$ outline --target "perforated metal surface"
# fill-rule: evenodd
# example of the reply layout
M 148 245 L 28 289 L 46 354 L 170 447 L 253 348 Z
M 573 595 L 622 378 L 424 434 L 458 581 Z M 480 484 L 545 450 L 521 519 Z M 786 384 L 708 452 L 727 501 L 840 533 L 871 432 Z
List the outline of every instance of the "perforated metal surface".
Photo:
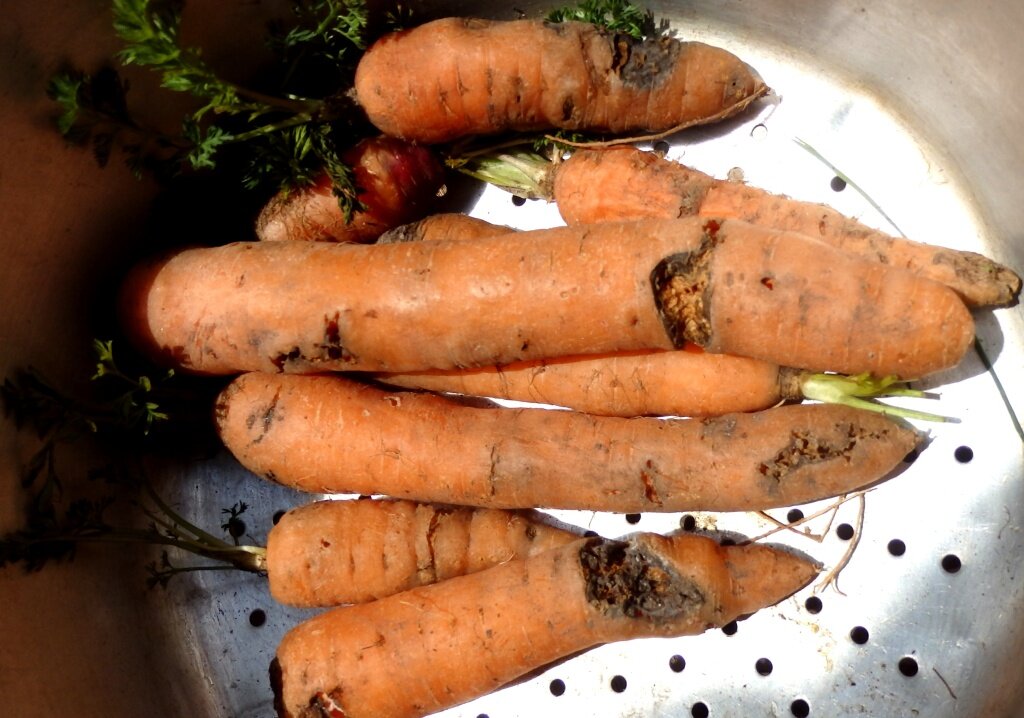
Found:
M 918 425 L 931 431 L 931 443 L 901 472 L 872 491 L 801 525 L 811 536 L 783 530 L 766 539 L 792 545 L 834 568 L 852 548 L 848 564 L 831 584 L 811 586 L 779 605 L 738 623 L 735 632 L 717 630 L 693 638 L 646 640 L 605 646 L 548 669 L 530 679 L 443 715 L 465 717 L 609 716 L 989 716 L 1018 714 L 1024 624 L 1024 531 L 1024 441 L 1018 419 L 1024 412 L 1024 396 L 1000 386 L 1016 387 L 1024 368 L 1019 306 L 977 314 L 980 349 L 956 369 L 927 382 L 942 398 L 923 407 L 960 418 L 960 424 Z M 825 202 L 872 225 L 892 230 L 886 219 L 850 186 L 836 192 L 833 171 L 794 142 L 801 137 L 865 189 L 908 237 L 988 253 L 1006 239 L 994 238 L 958 168 L 870 94 L 868 87 L 822 71 L 812 56 L 762 42 L 735 27 L 696 22 L 689 6 L 678 15 L 689 34 L 739 50 L 778 92 L 778 98 L 723 128 L 687 134 L 673 141 L 669 155 L 719 177 L 742 175 L 750 183 L 805 199 Z M 171 586 L 179 622 L 191 639 L 215 702 L 224 715 L 245 718 L 272 715 L 266 669 L 280 635 L 308 613 L 275 606 L 260 578 L 229 574 Z M 250 503 L 249 528 L 254 540 L 263 540 L 274 512 L 310 499 L 251 477 L 227 457 L 220 457 L 183 476 L 167 477 L 194 516 L 216 521 L 221 507 L 241 499 Z M 559 511 L 559 517 L 612 536 L 636 530 L 704 530 L 758 536 L 773 527 L 769 520 L 749 513 L 621 516 Z M 536 201 L 517 207 L 507 194 L 488 188 L 466 209 L 488 220 L 530 229 L 560 224 L 556 208 Z M 831 506 L 825 502 L 798 508 L 806 517 Z M 787 510 L 772 513 L 785 522 Z

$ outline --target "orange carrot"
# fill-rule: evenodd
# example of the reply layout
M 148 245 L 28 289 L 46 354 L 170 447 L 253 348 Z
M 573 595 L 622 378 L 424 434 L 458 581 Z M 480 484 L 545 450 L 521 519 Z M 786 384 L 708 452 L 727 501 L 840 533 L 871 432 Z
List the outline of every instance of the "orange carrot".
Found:
M 229 373 L 250 370 L 308 372 L 331 370 L 400 371 L 496 365 L 522 360 L 640 349 L 667 349 L 693 342 L 714 353 L 730 353 L 796 368 L 914 378 L 957 365 L 973 340 L 973 319 L 958 297 L 946 287 L 906 272 L 854 258 L 799 234 L 769 230 L 733 220 L 717 221 L 688 218 L 564 227 L 475 240 L 369 246 L 294 242 L 248 243 L 184 250 L 135 270 L 123 288 L 122 309 L 126 330 L 142 350 L 192 372 Z
M 378 499 L 316 501 L 286 512 L 269 533 L 266 549 L 266 565 L 271 595 L 281 603 L 305 607 L 326 606 L 370 601 L 414 587 L 473 572 L 514 559 L 526 557 L 576 540 L 583 532 L 559 525 L 541 513 L 421 504 L 409 501 Z
M 516 231 L 509 227 L 494 224 L 487 221 L 464 214 L 451 212 L 432 214 L 420 220 L 393 228 L 382 234 L 376 241 L 380 244 L 427 241 L 442 241 L 475 239 Z
M 885 477 L 917 445 L 917 432 L 876 414 L 838 405 L 804 404 L 704 420 L 600 417 L 569 411 L 469 407 L 434 394 L 386 391 L 338 376 L 250 373 L 236 378 L 219 397 L 216 406 L 217 427 L 223 443 L 246 468 L 270 480 L 308 492 L 378 494 L 421 501 L 495 508 L 554 508 L 622 512 L 704 510 L 755 510 L 819 500 L 851 491 Z
M 680 416 L 703 417 L 765 409 L 783 401 L 804 399 L 801 382 L 814 373 L 785 368 L 763 361 L 723 354 L 709 354 L 694 347 L 689 349 L 662 351 L 639 351 L 516 362 L 506 365 L 472 369 L 373 374 L 373 378 L 391 386 L 554 405 L 597 415 L 626 417 L 641 416 Z
M 465 136 L 557 128 L 617 133 L 641 131 L 663 133 L 736 115 L 768 90 L 754 70 L 727 51 L 704 44 L 660 36 L 637 40 L 580 22 L 548 23 L 534 20 L 494 21 L 448 17 L 384 37 L 371 46 L 359 61 L 355 78 L 354 95 L 372 123 L 385 134 L 423 143 L 441 143 Z
M 367 242 L 375 239 L 384 231 L 426 215 L 444 182 L 444 169 L 437 157 L 428 149 L 388 137 L 371 137 L 358 143 L 340 158 L 352 170 L 359 208 L 347 217 L 340 207 L 331 179 L 326 173 L 312 186 L 278 193 L 261 211 L 256 222 L 256 233 L 259 240 L 281 240 Z
M 668 637 L 698 634 L 779 602 L 804 586 L 818 573 L 816 564 L 790 552 L 758 544 L 720 546 L 707 537 L 683 534 L 671 538 L 641 533 L 623 540 L 585 539 L 528 558 L 358 606 L 335 608 L 294 627 L 280 642 L 271 670 L 279 718 L 417 718 L 485 695 L 534 669 L 601 644 L 642 637 Z
M 953 288 L 970 307 L 1011 304 L 1021 288 L 1021 278 L 1010 269 L 976 253 L 944 248 L 893 236 L 867 226 L 824 205 L 796 200 L 739 182 L 719 180 L 671 160 L 631 147 L 619 147 L 606 150 L 580 150 L 558 166 L 553 179 L 552 194 L 564 219 L 570 224 L 652 217 L 670 218 L 694 215 L 713 218 L 734 218 L 768 227 L 807 234 L 859 257 L 906 269 Z

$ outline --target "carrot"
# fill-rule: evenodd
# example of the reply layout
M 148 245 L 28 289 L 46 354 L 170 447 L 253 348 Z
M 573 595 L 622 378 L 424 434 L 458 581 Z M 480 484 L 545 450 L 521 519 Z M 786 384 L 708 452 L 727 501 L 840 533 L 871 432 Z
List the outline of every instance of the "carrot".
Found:
M 576 540 L 583 532 L 562 526 L 540 513 L 421 504 L 406 500 L 364 499 L 318 501 L 295 508 L 284 514 L 267 536 L 266 562 L 270 593 L 280 603 L 304 607 L 327 606 L 370 601 L 411 588 L 479 570 L 514 559 L 529 556 Z
M 550 192 L 567 224 L 580 224 L 647 217 L 670 218 L 693 215 L 714 218 L 733 218 L 772 228 L 803 233 L 865 259 L 909 270 L 953 288 L 970 307 L 1010 305 L 1021 289 L 1021 279 L 1014 271 L 978 253 L 954 250 L 895 237 L 869 227 L 825 205 L 797 200 L 738 182 L 719 180 L 669 159 L 631 147 L 618 147 L 607 150 L 579 150 L 556 167 Z
M 441 241 L 474 239 L 502 234 L 515 231 L 512 228 L 494 224 L 484 220 L 460 213 L 451 212 L 432 214 L 417 221 L 398 226 L 383 233 L 376 241 L 380 244 L 427 241 Z
M 347 217 L 339 205 L 330 176 L 325 173 L 311 186 L 278 193 L 261 211 L 256 222 L 256 233 L 259 240 L 285 240 L 367 242 L 376 239 L 383 231 L 426 215 L 444 184 L 444 167 L 429 149 L 388 137 L 371 137 L 361 141 L 341 156 L 342 162 L 352 168 L 353 180 L 358 192 L 356 199 L 361 207 Z
M 637 638 L 694 635 L 781 601 L 808 583 L 818 571 L 816 564 L 790 552 L 759 544 L 720 546 L 707 537 L 682 534 L 670 538 L 652 534 L 638 534 L 623 540 L 585 539 L 521 560 L 358 606 L 333 609 L 296 626 L 280 642 L 271 670 L 277 713 L 280 718 L 411 718 L 427 715 L 486 694 L 535 669 L 603 643 Z
M 685 42 L 663 35 L 638 40 L 579 22 L 548 23 L 536 20 L 496 21 L 447 17 L 381 38 L 366 51 L 357 67 L 353 93 L 372 124 L 386 134 L 423 143 L 440 143 L 466 136 L 557 128 L 620 134 L 639 131 L 665 133 L 734 116 L 768 91 L 757 72 L 727 51 L 701 43 Z
M 530 359 L 641 349 L 668 349 L 690 341 L 714 353 L 731 353 L 797 368 L 915 378 L 956 365 L 972 343 L 974 321 L 960 300 L 949 288 L 904 272 L 857 259 L 798 234 L 768 230 L 733 220 L 718 222 L 691 218 L 569 227 L 514 233 L 499 239 L 369 246 L 295 242 L 241 243 L 180 251 L 134 270 L 124 287 L 120 304 L 127 333 L 145 353 L 193 373 L 228 374 L 249 370 L 307 372 L 331 370 L 401 371 L 495 365 Z
M 270 480 L 307 492 L 377 494 L 420 501 L 494 508 L 554 508 L 622 512 L 704 510 L 754 510 L 802 503 L 846 493 L 885 477 L 917 445 L 918 433 L 882 416 L 838 405 L 810 404 L 784 406 L 753 414 L 733 414 L 705 420 L 599 417 L 576 412 L 467 406 L 437 395 L 412 392 L 390 392 L 341 377 L 251 373 L 235 378 L 216 401 L 216 426 L 224 444 L 245 468 Z

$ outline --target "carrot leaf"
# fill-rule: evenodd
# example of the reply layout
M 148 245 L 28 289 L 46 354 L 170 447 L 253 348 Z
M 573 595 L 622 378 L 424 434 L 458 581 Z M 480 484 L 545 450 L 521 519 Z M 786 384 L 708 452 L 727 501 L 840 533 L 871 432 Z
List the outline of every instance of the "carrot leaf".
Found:
M 610 31 L 625 34 L 638 39 L 667 33 L 667 22 L 656 23 L 652 13 L 626 0 L 582 0 L 578 5 L 559 8 L 550 12 L 547 17 L 548 22 L 565 22 L 570 21 L 590 23 Z

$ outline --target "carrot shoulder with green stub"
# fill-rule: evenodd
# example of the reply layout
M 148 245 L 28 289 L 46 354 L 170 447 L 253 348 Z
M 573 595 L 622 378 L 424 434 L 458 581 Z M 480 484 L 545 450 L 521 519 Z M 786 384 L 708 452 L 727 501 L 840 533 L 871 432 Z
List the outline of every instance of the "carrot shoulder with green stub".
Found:
M 122 290 L 121 309 L 126 331 L 143 352 L 183 370 L 214 375 L 253 370 L 304 373 L 335 370 L 400 371 L 498 365 L 523 360 L 642 349 L 668 349 L 694 343 L 711 352 L 733 354 L 815 371 L 916 378 L 957 365 L 971 345 L 975 331 L 970 313 L 952 290 L 907 272 L 858 259 L 799 234 L 767 229 L 737 221 L 684 218 L 563 227 L 467 241 L 415 242 L 368 246 L 296 242 L 254 242 L 181 250 L 135 269 Z
M 921 440 L 917 431 L 878 414 L 838 405 L 803 404 L 708 419 L 678 419 L 599 417 L 578 412 L 472 406 L 430 393 L 385 390 L 337 375 L 302 376 L 251 372 L 236 378 L 216 400 L 216 422 L 222 442 L 244 467 L 268 480 L 311 493 L 379 494 L 419 501 L 493 508 L 550 508 L 621 512 L 704 510 L 758 510 L 829 498 L 871 485 L 892 473 Z
M 608 642 L 647 637 L 672 637 L 698 634 L 779 602 L 808 584 L 819 571 L 814 562 L 788 551 L 759 544 L 720 546 L 710 538 L 688 534 L 665 537 L 654 534 L 640 534 L 619 540 L 587 538 L 531 557 L 359 606 L 335 608 L 294 627 L 281 641 L 271 668 L 277 714 L 281 718 L 417 718 L 472 700 L 547 664 Z

